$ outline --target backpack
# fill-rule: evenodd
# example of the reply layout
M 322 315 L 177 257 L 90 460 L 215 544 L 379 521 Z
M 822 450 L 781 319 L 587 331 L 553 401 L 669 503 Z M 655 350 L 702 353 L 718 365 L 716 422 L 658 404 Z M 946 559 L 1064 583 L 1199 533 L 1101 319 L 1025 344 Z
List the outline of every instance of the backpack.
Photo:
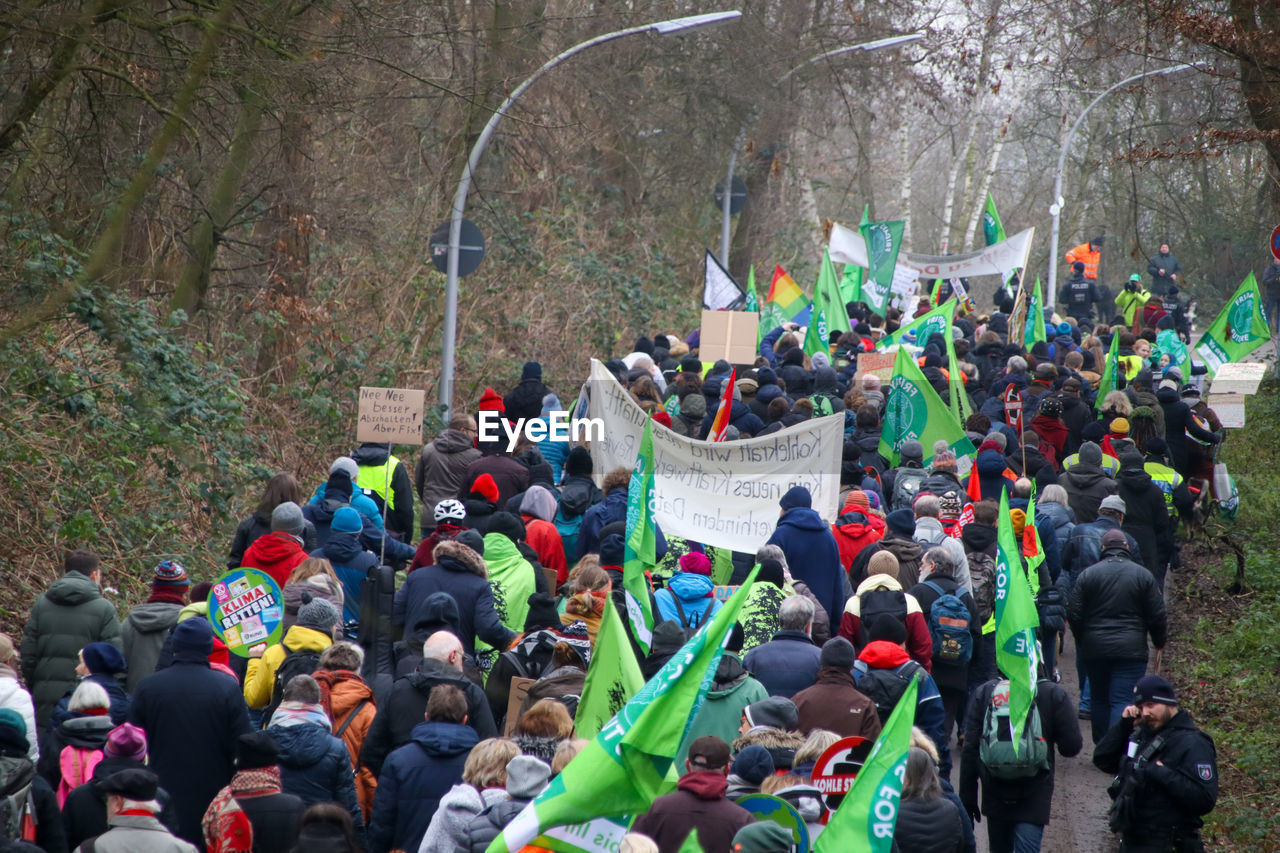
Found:
M 969 609 L 954 592 L 947 592 L 932 581 L 926 579 L 923 583 L 939 595 L 931 606 L 928 617 L 928 623 L 933 645 L 932 661 L 947 664 L 966 665 L 973 657 L 973 640 L 970 630 L 971 615 Z
M 296 651 L 285 647 L 285 655 L 275 671 L 271 701 L 263 713 L 263 724 L 265 728 L 274 712 L 281 703 L 285 687 L 292 678 L 298 675 L 311 675 L 319 668 L 320 652 L 311 650 Z
M 684 637 L 686 641 L 692 638 L 698 631 L 700 627 L 699 621 L 691 623 L 685 612 L 680 599 L 674 592 L 668 589 L 674 604 Z M 710 608 L 710 607 L 703 611 L 703 617 Z
M 867 627 L 875 617 L 884 614 L 890 614 L 905 625 L 908 611 L 905 592 L 899 589 L 876 588 L 866 591 L 859 596 L 859 610 L 861 645 L 865 645 L 869 640 L 869 632 Z
M 985 625 L 994 613 L 996 573 L 995 559 L 983 551 L 966 552 L 969 566 L 973 597 L 978 613 L 980 623 Z
M 815 418 L 834 414 L 834 408 L 830 398 L 822 394 L 814 394 L 810 399 L 814 406 L 814 416 Z
M 1043 736 L 1041 719 L 1037 702 L 1033 701 L 1016 756 L 1013 748 L 1010 719 L 1009 694 L 1010 686 L 1008 680 L 1001 680 L 995 686 L 984 714 L 982 736 L 979 746 L 979 758 L 994 779 L 1015 780 L 1030 778 L 1049 769 L 1049 746 Z
M 570 518 L 565 517 L 562 507 L 558 507 L 553 523 L 560 536 L 566 555 L 573 555 L 577 553 L 577 546 L 579 531 L 586 513 Z
M 911 682 L 923 668 L 919 663 L 913 660 L 909 660 L 899 667 L 892 669 L 867 668 L 857 683 L 857 689 L 869 698 L 875 705 L 881 724 L 884 725 Z M 860 661 L 857 665 L 861 667 L 865 665 Z
M 63 747 L 59 755 L 59 768 L 61 775 L 56 791 L 57 800 L 60 808 L 64 807 L 67 797 L 74 788 L 91 780 L 94 770 L 104 757 L 102 750 L 70 745 Z
M 7 771 L 15 764 L 21 763 L 14 773 L 5 772 L 4 777 L 10 780 L 11 793 L 0 798 L 0 837 L 13 840 L 19 839 L 34 842 L 36 835 L 33 799 L 31 795 L 31 784 L 36 774 L 34 765 L 24 755 L 22 758 L 12 757 L 1 759 Z
M 891 499 L 891 510 L 910 509 L 913 504 L 927 473 L 924 469 L 899 468 L 895 475 Z

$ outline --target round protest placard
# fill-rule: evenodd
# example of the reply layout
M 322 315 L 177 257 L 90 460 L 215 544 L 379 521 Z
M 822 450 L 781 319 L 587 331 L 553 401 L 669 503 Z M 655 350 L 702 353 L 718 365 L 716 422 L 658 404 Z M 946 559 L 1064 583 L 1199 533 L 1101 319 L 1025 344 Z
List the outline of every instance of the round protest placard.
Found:
M 737 804 L 753 814 L 758 821 L 765 820 L 777 823 L 792 834 L 795 853 L 807 853 L 810 849 L 810 840 L 808 828 L 798 810 L 790 803 L 780 797 L 758 793 L 745 796 L 736 800 Z
M 860 736 L 849 736 L 841 739 L 828 748 L 815 763 L 812 774 L 812 785 L 824 793 L 828 807 L 834 810 L 852 786 L 854 780 L 873 747 L 873 742 Z
M 280 642 L 283 632 L 283 598 L 280 588 L 270 576 L 257 569 L 243 568 L 231 571 L 220 578 L 211 589 L 208 600 L 208 617 L 216 634 L 227 646 L 231 653 L 248 658 L 250 647 L 262 643 L 270 645 Z

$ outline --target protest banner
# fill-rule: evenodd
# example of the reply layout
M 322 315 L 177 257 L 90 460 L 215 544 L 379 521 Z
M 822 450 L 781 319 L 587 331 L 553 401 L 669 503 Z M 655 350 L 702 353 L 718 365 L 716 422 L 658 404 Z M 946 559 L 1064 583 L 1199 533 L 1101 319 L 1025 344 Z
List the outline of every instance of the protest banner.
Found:
M 423 417 L 425 392 L 421 390 L 361 386 L 359 394 L 358 420 L 356 440 L 360 442 L 375 442 L 383 444 L 423 445 Z
M 974 252 L 944 256 L 934 256 L 901 251 L 897 258 L 897 267 L 913 270 L 924 278 L 971 278 L 984 275 L 1006 275 L 1008 270 L 1026 267 L 1035 229 L 1027 229 L 1007 239 Z M 835 224 L 832 229 L 828 247 L 833 262 L 868 266 L 866 244 L 860 231 Z
M 224 574 L 211 588 L 208 599 L 208 617 L 215 633 L 227 646 L 231 653 L 247 658 L 251 647 L 260 643 L 273 644 L 280 642 L 283 632 L 283 597 L 277 583 L 264 572 L 251 568 L 240 568 Z
M 663 428 L 652 430 L 655 481 L 653 517 L 664 533 L 717 547 L 752 553 L 772 535 L 779 515 L 778 502 L 790 487 L 800 485 L 809 489 L 814 510 L 830 523 L 837 517 L 844 416 L 839 414 L 810 420 L 767 436 L 721 443 L 695 441 Z M 591 441 L 591 454 L 597 480 L 618 467 L 633 468 L 648 416 L 598 360 L 591 361 L 588 413 L 603 422 L 603 439 Z

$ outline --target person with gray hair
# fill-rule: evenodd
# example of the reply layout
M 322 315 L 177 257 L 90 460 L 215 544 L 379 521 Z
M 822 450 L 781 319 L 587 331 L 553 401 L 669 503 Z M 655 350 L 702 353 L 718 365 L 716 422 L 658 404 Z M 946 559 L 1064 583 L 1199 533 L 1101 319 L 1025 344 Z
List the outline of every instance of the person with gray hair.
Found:
M 922 557 L 919 583 L 909 591 L 917 602 L 928 625 L 933 645 L 932 660 L 932 674 L 942 700 L 944 711 L 944 732 L 948 741 L 957 720 L 963 727 L 970 667 L 976 664 L 982 650 L 982 626 L 972 592 L 963 588 L 957 577 L 957 565 L 949 548 L 937 546 L 926 549 Z M 965 642 L 956 629 L 968 631 L 968 650 L 963 649 Z M 962 628 L 956 623 L 967 617 L 967 625 Z
M 788 698 L 815 683 L 821 664 L 821 651 L 811 638 L 815 609 L 814 604 L 802 595 L 793 595 L 784 600 L 779 608 L 779 628 L 770 641 L 753 648 L 743 660 L 744 667 L 763 685 L 770 695 Z
M 940 519 L 941 513 L 941 499 L 933 494 L 924 494 L 917 498 L 913 507 L 916 523 L 913 539 L 926 549 L 932 546 L 943 548 L 949 556 L 952 567 L 951 574 L 965 591 L 972 592 L 972 587 L 967 556 L 960 540 L 947 534 Z
M 431 691 L 437 685 L 450 685 L 462 691 L 467 701 L 467 725 L 474 729 L 480 739 L 499 736 L 489 703 L 481 687 L 464 677 L 462 669 L 464 656 L 461 641 L 449 631 L 437 631 L 423 644 L 424 657 L 415 670 L 395 680 L 385 701 L 381 702 L 360 751 L 360 764 L 377 776 L 391 751 L 409 742 L 414 727 L 422 721 Z

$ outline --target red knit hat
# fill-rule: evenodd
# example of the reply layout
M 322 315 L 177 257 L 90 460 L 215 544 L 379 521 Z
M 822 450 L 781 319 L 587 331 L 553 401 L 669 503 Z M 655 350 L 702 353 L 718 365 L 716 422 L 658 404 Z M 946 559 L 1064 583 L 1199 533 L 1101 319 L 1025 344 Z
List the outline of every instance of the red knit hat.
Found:
M 851 490 L 847 496 L 843 508 L 846 512 L 852 509 L 856 509 L 865 514 L 870 514 L 870 503 L 866 492 L 861 490 Z
M 500 492 L 493 477 L 487 473 L 483 473 L 476 478 L 471 487 L 470 491 L 473 493 L 478 493 L 491 503 L 498 503 Z
M 653 420 L 661 424 L 669 429 L 672 428 L 672 420 L 670 414 L 664 410 L 660 410 L 652 415 Z
M 479 411 L 495 411 L 505 414 L 505 405 L 502 396 L 497 393 L 492 387 L 486 387 L 479 402 L 477 407 Z

